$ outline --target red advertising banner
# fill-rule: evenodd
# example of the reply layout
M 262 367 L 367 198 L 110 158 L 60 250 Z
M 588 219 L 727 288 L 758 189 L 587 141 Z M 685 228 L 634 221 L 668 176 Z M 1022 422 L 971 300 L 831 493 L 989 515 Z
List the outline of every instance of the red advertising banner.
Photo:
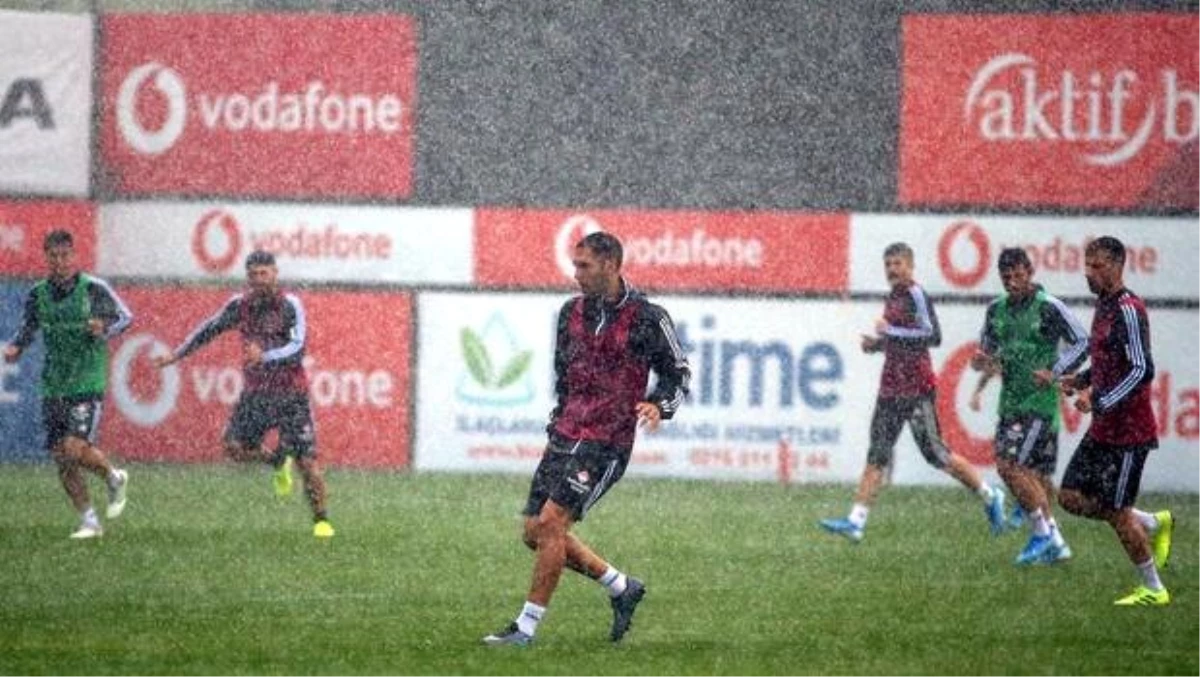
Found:
M 124 193 L 226 194 L 261 196 L 406 197 L 411 193 L 416 95 L 417 46 L 415 21 L 403 15 L 229 14 L 186 14 L 106 14 L 103 18 L 100 148 L 106 178 L 111 188 Z
M 1199 199 L 1197 139 L 1200 128 L 1200 102 L 1196 37 L 1200 23 L 1196 14 L 1111 14 L 1085 15 L 909 15 L 903 22 L 903 85 L 898 189 L 900 203 L 922 205 L 1047 205 L 1085 207 L 1196 207 Z
M 95 207 L 91 202 L 60 201 L 0 202 L 0 276 L 40 277 L 46 273 L 43 252 L 43 239 L 51 230 L 64 229 L 73 235 L 77 266 L 91 272 L 95 263 L 96 242 Z
M 240 350 L 236 332 L 227 333 L 177 364 L 160 371 L 153 368 L 151 358 L 177 347 L 196 326 L 218 311 L 232 293 L 228 290 L 128 287 L 117 289 L 135 315 L 134 326 L 113 343 L 109 395 L 102 433 L 105 444 L 122 458 L 151 461 L 211 462 L 222 459 L 221 441 L 224 428 L 241 391 Z M 300 293 L 305 307 L 308 331 L 305 364 L 309 379 L 319 458 L 330 465 L 368 467 L 407 467 L 410 457 L 410 356 L 412 341 L 412 298 L 406 294 L 376 294 L 341 292 Z
M 848 266 L 849 215 L 843 214 L 801 214 L 781 212 L 729 212 L 606 210 L 594 211 L 477 209 L 476 215 L 475 250 L 475 280 L 480 284 L 495 287 L 574 287 L 571 255 L 578 240 L 592 232 L 604 230 L 620 237 L 624 248 L 623 271 L 635 286 L 660 290 L 738 290 L 787 292 L 804 291 L 841 292 L 847 288 Z

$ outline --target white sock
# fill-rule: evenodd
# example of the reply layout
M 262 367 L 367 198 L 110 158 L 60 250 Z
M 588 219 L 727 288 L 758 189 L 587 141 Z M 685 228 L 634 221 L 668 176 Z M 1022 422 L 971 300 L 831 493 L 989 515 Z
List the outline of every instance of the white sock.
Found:
M 615 598 L 623 593 L 627 586 L 627 576 L 609 565 L 604 573 L 597 581 L 606 588 L 610 596 Z
M 546 608 L 527 601 L 524 605 L 522 610 L 516 620 L 519 630 L 527 635 L 532 636 L 536 633 L 537 627 L 544 616 Z
M 1032 533 L 1038 536 L 1048 536 L 1051 532 L 1051 527 L 1049 522 L 1039 508 L 1028 514 L 1030 522 Z
M 1064 538 L 1055 519 L 1051 517 L 1047 521 L 1051 530 L 1052 541 L 1056 547 L 1063 547 L 1066 543 Z
M 93 508 L 89 505 L 82 514 L 82 522 L 87 525 L 98 526 L 99 524 L 98 516 Z
M 1153 535 L 1159 530 L 1159 524 L 1158 520 L 1153 513 L 1149 513 L 1135 508 L 1131 510 L 1135 517 L 1141 524 L 1148 535 Z
M 119 477 L 118 473 L 119 469 L 113 466 L 108 474 L 106 478 L 106 482 L 108 486 L 112 487 L 116 485 L 118 481 Z
M 865 527 L 869 513 L 870 507 L 861 503 L 854 503 L 848 517 L 848 521 L 860 529 Z
M 1136 566 L 1144 579 L 1145 586 L 1151 590 L 1156 591 L 1161 591 L 1164 587 L 1159 577 L 1153 558 Z
M 991 487 L 985 482 L 981 481 L 981 483 L 977 493 L 981 498 L 985 504 L 989 503 L 993 500 L 994 493 Z

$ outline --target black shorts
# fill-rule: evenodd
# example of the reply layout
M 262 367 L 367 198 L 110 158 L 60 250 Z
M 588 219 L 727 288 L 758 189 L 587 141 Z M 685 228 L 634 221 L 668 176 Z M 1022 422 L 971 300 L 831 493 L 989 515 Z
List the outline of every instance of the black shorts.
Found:
M 893 461 L 894 447 L 906 422 L 922 455 L 931 466 L 941 469 L 949 463 L 950 453 L 941 437 L 936 412 L 936 393 L 932 391 L 924 395 L 913 397 L 877 398 L 870 429 L 870 444 L 867 456 L 868 463 L 881 468 L 889 467 Z
M 46 447 L 51 450 L 67 437 L 78 437 L 94 445 L 97 438 L 103 406 L 103 397 L 95 395 L 47 398 L 42 401 L 43 424 L 46 434 Z
M 994 454 L 997 459 L 1005 459 L 1044 475 L 1052 476 L 1056 470 L 1058 449 L 1058 432 L 1050 420 L 1043 417 L 1032 415 L 1020 415 L 1001 419 L 997 424 L 994 441 Z
M 1145 462 L 1150 451 L 1157 447 L 1156 443 L 1122 447 L 1113 446 L 1097 442 L 1085 435 L 1068 464 L 1061 485 L 1063 490 L 1074 490 L 1115 510 L 1131 507 L 1136 503 L 1140 489 L 1140 482 Z
M 225 440 L 239 442 L 242 446 L 252 448 L 260 446 L 268 430 L 279 428 L 279 451 L 299 457 L 315 457 L 315 428 L 307 393 L 266 393 L 244 392 L 239 399 L 229 421 L 224 434 Z
M 566 508 L 576 522 L 582 520 L 588 511 L 623 475 L 632 451 L 601 442 L 569 440 L 553 434 L 532 479 L 528 500 L 522 514 L 530 517 L 538 515 L 548 499 Z

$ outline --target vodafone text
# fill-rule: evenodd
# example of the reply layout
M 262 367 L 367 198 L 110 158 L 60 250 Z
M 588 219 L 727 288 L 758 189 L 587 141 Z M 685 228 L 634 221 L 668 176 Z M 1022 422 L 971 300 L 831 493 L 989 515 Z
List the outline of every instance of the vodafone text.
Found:
M 378 369 L 368 371 L 352 370 L 333 370 L 316 368 L 316 358 L 309 356 L 302 361 L 309 376 L 311 395 L 315 404 L 322 407 L 339 406 L 364 406 L 381 409 L 389 408 L 393 405 L 394 381 L 390 372 Z M 223 404 L 234 404 L 240 395 L 243 385 L 243 375 L 239 368 L 228 367 L 198 366 L 191 369 L 189 376 L 198 398 L 201 402 L 219 401 Z
M 398 97 L 388 94 L 375 98 L 366 94 L 343 94 L 329 89 L 320 81 L 310 81 L 301 92 L 280 92 L 279 83 L 271 81 L 257 94 L 234 93 L 228 94 L 201 93 L 198 98 L 201 121 L 210 130 L 221 128 L 234 133 L 249 129 L 257 131 L 354 133 L 358 132 L 392 134 L 401 131 L 402 105 Z
M 759 268 L 763 267 L 763 246 L 761 241 L 755 238 L 721 237 L 710 235 L 701 228 L 695 228 L 690 235 L 677 236 L 669 229 L 657 237 L 628 237 L 625 243 L 625 257 L 628 262 L 639 265 Z
M 1062 238 L 1056 237 L 1051 242 L 1041 245 L 1034 243 L 1012 246 L 1021 246 L 1029 254 L 1035 270 L 1041 271 L 1078 273 L 1084 271 L 1084 254 L 1088 245 L 1095 239 L 1087 236 L 1080 244 L 1064 242 Z M 1152 274 L 1158 272 L 1158 250 L 1153 246 L 1138 247 L 1126 245 L 1126 270 L 1131 273 Z
M 342 232 L 336 225 L 328 225 L 321 229 L 311 229 L 303 223 L 290 230 L 278 229 L 251 233 L 249 237 L 252 249 L 269 251 L 276 254 L 299 258 L 372 259 L 385 260 L 391 257 L 393 243 L 391 238 L 385 234 L 353 233 Z

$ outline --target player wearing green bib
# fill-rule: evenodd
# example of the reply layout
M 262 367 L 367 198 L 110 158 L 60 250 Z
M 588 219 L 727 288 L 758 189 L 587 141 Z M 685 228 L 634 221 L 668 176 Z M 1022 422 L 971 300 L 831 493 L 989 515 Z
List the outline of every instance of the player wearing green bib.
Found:
M 113 466 L 96 444 L 108 372 L 108 341 L 129 327 L 132 317 L 127 307 L 105 281 L 77 270 L 72 234 L 57 229 L 47 235 L 43 243 L 48 272 L 47 278 L 35 284 L 26 298 L 22 323 L 17 335 L 4 350 L 4 361 L 14 364 L 41 330 L 45 354 L 40 386 L 46 443 L 63 485 L 81 519 L 80 527 L 70 536 L 77 539 L 98 537 L 104 532 L 93 508 L 83 470 L 89 470 L 105 480 L 108 492 L 107 518 L 116 518 L 124 511 L 128 473 Z
M 1057 441 L 1060 425 L 1057 379 L 1079 367 L 1086 359 L 1088 336 L 1083 326 L 1061 301 L 1033 282 L 1033 267 L 1024 249 L 1008 247 L 999 255 L 998 270 L 1006 292 L 989 305 L 981 334 L 980 349 L 972 360 L 973 367 L 985 373 L 976 395 L 991 375 L 1000 374 L 1002 383 L 994 448 L 997 470 L 1028 517 L 1032 536 L 1016 560 L 1016 564 L 1052 563 L 1068 559 L 1072 554 L 1051 513 L 1054 474 L 1057 460 Z

